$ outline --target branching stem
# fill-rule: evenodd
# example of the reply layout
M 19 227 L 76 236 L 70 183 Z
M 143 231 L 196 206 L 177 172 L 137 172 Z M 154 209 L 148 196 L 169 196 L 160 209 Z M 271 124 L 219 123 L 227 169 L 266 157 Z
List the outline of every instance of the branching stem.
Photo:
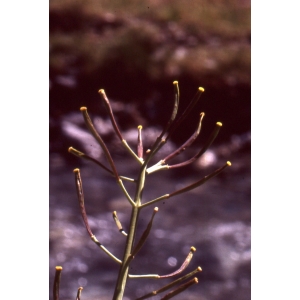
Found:
M 178 82 L 174 80 L 174 100 L 173 109 L 167 123 L 160 134 L 149 151 L 148 149 L 144 159 L 144 153 L 142 137 L 142 126 L 138 125 L 138 132 L 136 154 L 131 148 L 124 139 L 114 117 L 111 105 L 103 89 L 98 91 L 103 100 L 115 132 L 122 144 L 132 156 L 139 163 L 140 168 L 137 180 L 119 175 L 114 162 L 106 145 L 96 130 L 88 114 L 86 107 L 80 107 L 87 127 L 101 147 L 108 162 L 110 167 L 107 167 L 95 159 L 71 147 L 69 148 L 69 152 L 77 156 L 93 162 L 99 166 L 114 177 L 131 205 L 131 212 L 130 223 L 128 233 L 124 231 L 120 221 L 115 210 L 112 214 L 119 231 L 126 237 L 126 242 L 123 254 L 122 261 L 116 257 L 100 243 L 92 231 L 90 227 L 85 209 L 84 197 L 81 178 L 79 169 L 74 169 L 76 187 L 82 218 L 88 233 L 93 242 L 97 244 L 104 252 L 120 265 L 118 276 L 112 300 L 122 300 L 125 291 L 126 283 L 128 278 L 152 278 L 159 279 L 172 277 L 178 275 L 186 269 L 190 262 L 196 249 L 192 246 L 188 255 L 180 267 L 175 271 L 166 275 L 151 274 L 141 275 L 131 275 L 128 273 L 130 264 L 144 244 L 150 232 L 154 216 L 157 212 L 159 208 L 155 207 L 151 218 L 141 237 L 134 247 L 134 242 L 138 223 L 139 215 L 141 209 L 158 202 L 189 191 L 201 185 L 211 178 L 218 174 L 232 164 L 228 162 L 223 166 L 205 177 L 185 187 L 168 194 L 163 195 L 153 200 L 143 203 L 142 199 L 145 183 L 146 175 L 161 170 L 170 169 L 184 166 L 191 163 L 200 157 L 208 148 L 216 137 L 222 124 L 218 122 L 214 130 L 208 140 L 197 154 L 187 161 L 173 165 L 167 165 L 166 162 L 181 153 L 195 141 L 199 134 L 202 124 L 204 113 L 200 113 L 200 119 L 194 132 L 186 142 L 176 150 L 154 165 L 147 169 L 149 162 L 178 128 L 183 121 L 191 112 L 197 103 L 204 89 L 200 87 L 196 96 L 189 104 L 178 119 L 177 115 L 179 104 L 179 91 Z M 201 270 L 199 266 L 198 268 L 186 275 L 179 278 L 157 290 L 147 294 L 137 299 L 140 300 L 153 296 L 181 283 Z M 162 300 L 170 299 L 177 295 L 192 285 L 198 282 L 197 277 L 179 286 L 174 290 L 165 295 Z M 56 271 L 53 292 L 53 296 L 54 300 L 59 300 L 59 286 L 61 267 L 56 267 Z M 136 183 L 134 198 L 131 198 L 124 185 L 122 179 Z M 82 287 L 78 289 L 76 300 L 80 300 Z

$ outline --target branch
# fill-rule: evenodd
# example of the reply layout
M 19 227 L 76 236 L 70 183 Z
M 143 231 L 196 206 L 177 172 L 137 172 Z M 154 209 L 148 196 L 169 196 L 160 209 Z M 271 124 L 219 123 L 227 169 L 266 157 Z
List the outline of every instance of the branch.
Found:
M 108 255 L 114 260 L 120 264 L 123 262 L 117 258 L 99 242 L 96 237 L 92 232 L 88 222 L 87 216 L 84 203 L 84 197 L 82 185 L 82 182 L 79 169 L 74 169 L 75 177 L 75 179 L 77 194 L 79 202 L 81 214 L 86 228 L 88 233 L 93 241 Z
M 165 164 L 169 159 L 173 158 L 178 155 L 185 151 L 187 147 L 191 146 L 192 144 L 196 139 L 199 136 L 201 128 L 203 118 L 205 114 L 204 115 L 204 112 L 200 113 L 200 119 L 198 123 L 198 125 L 195 131 L 192 135 L 185 143 L 172 153 L 167 156 L 167 157 L 163 159 L 163 164 Z
M 160 275 L 159 278 L 166 278 L 174 276 L 179 274 L 184 270 L 186 269 L 190 262 L 193 256 L 193 254 L 196 250 L 196 248 L 191 246 L 190 251 L 188 255 L 183 263 L 179 269 L 174 272 L 171 273 L 166 275 Z
M 143 233 L 139 241 L 132 252 L 131 256 L 134 258 L 140 249 L 141 249 L 145 242 L 149 234 L 152 227 L 153 220 L 155 215 L 158 211 L 159 210 L 158 207 L 155 207 L 153 211 L 152 216 L 149 222 L 147 227 Z
M 198 88 L 198 92 L 194 99 L 192 99 L 192 100 L 189 104 L 185 110 L 176 122 L 174 123 L 173 124 L 166 138 L 167 141 L 170 137 L 182 122 L 189 114 L 197 103 L 200 98 L 200 97 L 204 91 L 204 88 L 200 87 Z
M 81 293 L 83 289 L 83 287 L 79 287 L 77 293 L 76 300 L 80 300 L 81 298 Z
M 137 150 L 137 154 L 140 159 L 143 159 L 143 147 L 142 136 L 141 132 L 143 127 L 140 124 L 138 127 L 138 137 Z
M 210 179 L 215 176 L 222 172 L 226 167 L 231 166 L 231 162 L 227 161 L 227 163 L 223 166 L 210 174 L 206 176 L 200 180 L 186 187 L 176 191 L 170 194 L 169 197 L 170 197 L 186 192 L 195 188 L 203 184 Z
M 170 292 L 162 298 L 160 299 L 163 300 L 167 300 L 172 298 L 185 290 L 191 286 L 198 283 L 198 278 L 195 277 L 195 278 L 191 280 L 186 283 L 181 285 L 177 288 L 174 290 Z
M 69 147 L 68 152 L 76 156 L 93 162 L 102 168 L 113 176 L 114 176 L 114 173 L 104 165 L 100 162 L 99 161 L 72 147 Z M 137 180 L 133 179 L 123 176 L 119 176 L 121 179 L 126 180 L 132 182 L 137 182 L 135 181 Z
M 179 104 L 179 90 L 178 81 L 174 81 L 173 83 L 174 87 L 174 91 L 175 93 L 173 109 L 170 118 L 160 134 L 157 138 L 154 144 L 151 148 L 151 149 L 146 152 L 148 155 L 145 164 L 146 165 L 150 160 L 158 151 L 165 143 L 166 141 L 163 137 L 169 129 L 170 127 L 173 123 L 177 115 Z
M 111 122 L 116 133 L 120 140 L 122 141 L 123 139 L 122 135 L 119 129 L 115 120 L 111 106 L 109 101 L 105 93 L 104 89 L 100 89 L 98 92 L 102 97 L 102 98 L 104 101 L 105 106 L 109 114 L 109 116 L 111 120 Z
M 127 143 L 125 139 L 123 139 L 123 137 L 121 133 L 115 120 L 111 106 L 109 101 L 105 93 L 104 89 L 100 89 L 98 92 L 102 97 L 102 98 L 104 101 L 105 106 L 109 114 L 109 116 L 111 120 L 111 122 L 116 133 L 122 143 L 132 156 L 141 164 L 143 163 L 130 147 Z
M 113 213 L 113 218 L 118 228 L 120 233 L 121 233 L 125 236 L 127 236 L 127 233 L 124 231 L 120 221 L 117 216 L 117 212 L 115 210 Z
M 55 270 L 55 275 L 53 289 L 53 300 L 59 300 L 59 292 L 60 280 L 61 276 L 62 268 L 61 266 L 56 266 L 55 268 L 56 272 Z
M 159 170 L 162 170 L 169 169 L 169 166 L 164 164 L 170 159 L 173 158 L 178 155 L 185 151 L 187 147 L 191 146 L 194 141 L 195 141 L 199 134 L 201 129 L 202 122 L 203 116 L 204 118 L 204 114 L 203 111 L 200 115 L 200 119 L 197 127 L 195 132 L 192 135 L 185 143 L 172 153 L 167 156 L 167 157 L 160 161 L 158 163 L 147 169 L 147 174 L 150 174 L 155 172 Z
M 87 126 L 90 131 L 94 137 L 100 145 L 110 165 L 116 179 L 119 180 L 119 176 L 112 158 L 109 151 L 104 142 L 100 136 L 97 132 L 87 112 L 87 108 L 85 107 L 81 107 L 80 109 L 83 114 L 84 119 Z
M 153 278 L 157 279 L 166 278 L 172 277 L 179 274 L 186 269 L 190 262 L 193 256 L 193 254 L 196 250 L 196 248 L 192 246 L 188 255 L 183 263 L 179 269 L 174 272 L 171 273 L 166 275 L 151 274 L 141 275 L 129 275 L 129 278 L 135 279 L 140 278 L 138 279 L 145 278 Z M 199 268 L 202 270 L 200 267 Z
M 197 267 L 196 269 L 189 273 L 183 276 L 178 279 L 175 280 L 159 289 L 151 292 L 143 296 L 136 299 L 137 300 L 141 300 L 146 299 L 150 297 L 154 296 L 169 289 L 183 281 L 196 274 L 197 273 L 202 271 L 201 267 Z M 157 278 L 159 277 L 154 277 Z M 157 276 L 159 276 L 158 274 Z
M 182 167 L 187 165 L 190 164 L 196 160 L 202 155 L 203 155 L 210 146 L 217 136 L 221 127 L 222 127 L 222 123 L 218 122 L 217 122 L 214 130 L 210 136 L 206 143 L 200 151 L 192 158 L 184 162 L 177 164 L 173 165 L 169 165 L 169 167 L 170 169 L 175 168 Z
M 169 194 L 166 194 L 155 199 L 145 203 L 140 206 L 140 209 L 155 203 L 172 197 L 196 188 L 197 187 L 203 184 L 210 179 L 215 176 L 222 172 L 226 167 L 231 166 L 231 162 L 227 161 L 227 163 L 223 166 L 210 174 L 206 176 L 200 180 L 194 183 L 176 191 Z
M 173 82 L 175 95 L 174 101 L 173 110 L 170 118 L 164 129 L 159 137 L 161 139 L 166 133 L 169 129 L 170 127 L 173 123 L 177 115 L 178 110 L 179 106 L 179 90 L 178 81 L 175 81 Z
M 126 189 L 121 179 L 120 180 L 119 178 L 118 183 L 126 197 L 132 206 L 135 206 L 136 205 L 134 201 L 132 199 Z

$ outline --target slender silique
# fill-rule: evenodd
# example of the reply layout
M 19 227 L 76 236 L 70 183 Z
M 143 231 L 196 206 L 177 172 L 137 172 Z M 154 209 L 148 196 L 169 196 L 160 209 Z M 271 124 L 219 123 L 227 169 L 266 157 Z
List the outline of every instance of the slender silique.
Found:
M 115 210 L 113 213 L 113 217 L 118 229 L 126 239 L 122 259 L 118 258 L 105 247 L 96 237 L 93 233 L 89 224 L 88 217 L 85 208 L 85 202 L 83 190 L 83 184 L 79 168 L 74 169 L 75 181 L 81 214 L 88 233 L 93 242 L 112 259 L 120 266 L 112 300 L 122 300 L 126 289 L 127 280 L 141 280 L 141 278 L 158 279 L 173 277 L 183 272 L 188 266 L 192 258 L 196 248 L 192 246 L 186 258 L 178 269 L 166 275 L 152 274 L 147 274 L 135 275 L 129 274 L 129 268 L 130 264 L 144 244 L 150 233 L 155 214 L 158 212 L 158 207 L 155 207 L 149 221 L 148 225 L 145 229 L 139 240 L 135 241 L 136 229 L 137 231 L 140 211 L 144 208 L 148 206 L 161 201 L 187 192 L 200 186 L 210 179 L 217 175 L 232 163 L 228 162 L 210 174 L 195 182 L 180 189 L 158 197 L 143 203 L 143 193 L 147 176 L 155 176 L 154 172 L 176 168 L 183 167 L 193 162 L 201 156 L 205 152 L 215 139 L 222 125 L 219 121 L 214 130 L 209 138 L 200 150 L 191 158 L 183 162 L 172 165 L 167 164 L 168 161 L 179 155 L 194 143 L 200 132 L 204 113 L 200 113 L 200 118 L 195 131 L 185 143 L 177 149 L 158 162 L 149 167 L 148 166 L 156 153 L 162 148 L 171 136 L 175 135 L 182 123 L 192 111 L 204 90 L 200 87 L 196 98 L 192 100 L 183 113 L 177 118 L 179 106 L 179 91 L 178 82 L 174 80 L 174 100 L 173 109 L 169 118 L 164 128 L 151 147 L 144 152 L 142 138 L 142 125 L 138 126 L 137 142 L 136 151 L 132 150 L 125 139 L 124 139 L 115 119 L 110 103 L 103 89 L 99 89 L 99 93 L 103 100 L 113 126 L 115 132 L 121 143 L 139 166 L 139 171 L 136 178 L 131 178 L 119 175 L 116 166 L 108 148 L 94 126 L 85 106 L 80 109 L 82 113 L 87 127 L 102 149 L 109 166 L 107 167 L 99 161 L 80 151 L 70 146 L 68 151 L 75 156 L 83 158 L 93 163 L 102 168 L 105 172 L 114 177 L 125 197 L 129 201 L 131 208 L 130 224 L 127 230 L 123 228 Z M 166 300 L 172 298 L 199 281 L 196 277 L 186 282 L 186 280 L 198 272 L 203 270 L 198 266 L 195 270 L 177 279 L 155 291 L 150 292 L 139 298 L 139 300 L 148 298 L 176 286 L 176 288 L 165 295 L 162 299 Z M 59 291 L 60 275 L 62 267 L 58 266 L 56 270 L 55 281 L 53 291 L 53 296 L 54 300 L 59 300 Z M 122 180 L 126 180 L 130 184 L 136 184 L 135 192 L 133 198 L 127 191 Z M 79 286 L 76 299 L 80 300 L 80 296 L 83 288 Z

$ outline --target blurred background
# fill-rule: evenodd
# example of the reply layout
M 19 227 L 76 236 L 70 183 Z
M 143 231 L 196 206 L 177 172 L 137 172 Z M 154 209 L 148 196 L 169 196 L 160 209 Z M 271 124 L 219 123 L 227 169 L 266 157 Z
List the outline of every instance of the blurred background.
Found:
M 201 265 L 203 272 L 198 275 L 199 283 L 182 294 L 178 299 L 223 300 L 227 299 L 250 300 L 251 274 L 251 204 L 250 200 L 251 116 L 251 9 L 249 0 L 177 0 L 128 1 L 74 0 L 50 0 L 49 20 L 50 64 L 49 69 L 50 83 L 49 100 L 50 122 L 50 250 L 50 299 L 55 265 L 63 266 L 61 285 L 61 299 L 74 299 L 78 286 L 83 286 L 82 299 L 111 299 L 118 270 L 118 266 L 93 244 L 85 230 L 79 212 L 72 170 L 78 166 L 81 170 L 88 214 L 92 228 L 99 241 L 120 258 L 125 240 L 118 232 L 111 216 L 113 210 L 117 211 L 124 227 L 128 226 L 130 206 L 113 179 L 96 166 L 78 159 L 67 152 L 68 147 L 72 146 L 105 163 L 101 150 L 86 129 L 79 108 L 86 105 L 96 127 L 109 147 L 121 175 L 136 177 L 137 166 L 123 149 L 115 136 L 97 91 L 103 88 L 111 102 L 118 123 L 126 140 L 134 149 L 137 136 L 136 126 L 142 125 L 145 148 L 150 147 L 169 117 L 173 102 L 173 81 L 178 79 L 180 91 L 179 115 L 195 95 L 199 87 L 204 87 L 205 91 L 195 109 L 155 160 L 161 159 L 184 142 L 193 133 L 201 111 L 205 112 L 201 134 L 192 147 L 173 161 L 179 162 L 192 157 L 206 140 L 218 121 L 223 123 L 220 133 L 209 151 L 192 166 L 153 174 L 147 180 L 145 199 L 150 200 L 196 181 L 230 160 L 233 166 L 206 184 L 186 194 L 158 203 L 159 209 L 149 239 L 132 265 L 131 274 L 157 273 L 163 275 L 172 272 L 181 265 L 191 246 L 195 246 L 197 250 L 186 273 Z M 169 282 L 146 279 L 129 281 L 124 300 L 134 299 Z M 139 237 L 148 223 L 153 206 L 142 211 Z M 134 193 L 134 188 L 126 183 L 129 192 Z

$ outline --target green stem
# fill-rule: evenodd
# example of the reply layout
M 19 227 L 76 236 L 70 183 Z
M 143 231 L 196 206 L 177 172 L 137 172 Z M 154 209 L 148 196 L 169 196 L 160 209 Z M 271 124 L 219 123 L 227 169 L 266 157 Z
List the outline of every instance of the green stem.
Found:
M 129 229 L 125 248 L 122 263 L 120 268 L 116 285 L 114 293 L 113 300 L 122 300 L 128 276 L 129 265 L 132 259 L 131 255 L 136 231 L 139 213 L 140 212 L 141 200 L 144 187 L 146 168 L 146 162 L 141 167 L 140 173 L 138 179 L 135 196 L 134 203 L 135 205 L 132 206 L 132 210 Z
M 134 239 L 135 234 L 137 226 L 136 227 L 139 213 L 139 208 L 135 206 L 132 210 L 130 226 L 126 243 L 122 264 L 120 268 L 116 285 L 114 293 L 113 300 L 122 300 L 125 289 L 126 284 L 128 275 L 129 265 L 128 261 L 132 250 Z

